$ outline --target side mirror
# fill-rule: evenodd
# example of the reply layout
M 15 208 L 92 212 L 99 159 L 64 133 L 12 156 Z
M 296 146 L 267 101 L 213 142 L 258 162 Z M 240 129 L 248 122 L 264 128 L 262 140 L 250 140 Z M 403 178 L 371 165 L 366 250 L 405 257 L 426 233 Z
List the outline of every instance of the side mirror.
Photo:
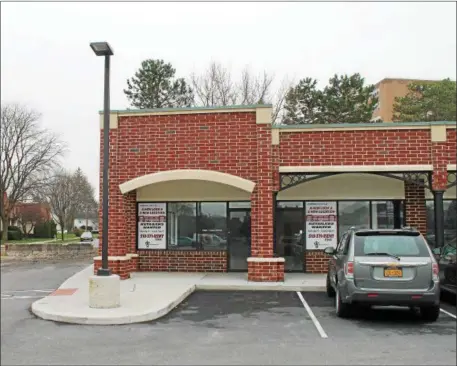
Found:
M 434 247 L 432 251 L 434 255 L 439 255 L 437 256 L 441 255 L 441 249 L 443 248 L 439 247 L 436 247 L 435 249 Z
M 333 255 L 335 253 L 335 249 L 332 247 L 327 247 L 324 249 L 324 253 L 329 255 Z

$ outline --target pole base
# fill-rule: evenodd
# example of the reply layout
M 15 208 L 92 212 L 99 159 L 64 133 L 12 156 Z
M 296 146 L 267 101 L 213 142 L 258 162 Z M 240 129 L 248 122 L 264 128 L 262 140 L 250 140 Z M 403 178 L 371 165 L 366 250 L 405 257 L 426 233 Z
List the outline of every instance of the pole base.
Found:
M 106 269 L 104 268 L 99 268 L 97 271 L 97 276 L 111 276 L 111 270 L 107 268 Z
M 97 275 L 89 277 L 89 307 L 101 309 L 116 308 L 120 306 L 120 278 L 118 275 L 102 276 Z

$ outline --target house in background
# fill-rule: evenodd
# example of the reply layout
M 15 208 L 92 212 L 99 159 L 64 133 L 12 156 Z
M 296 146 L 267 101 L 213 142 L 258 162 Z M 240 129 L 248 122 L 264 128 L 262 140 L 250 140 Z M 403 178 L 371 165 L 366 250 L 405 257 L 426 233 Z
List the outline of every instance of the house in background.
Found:
M 98 231 L 98 219 L 90 219 L 90 218 L 86 220 L 86 219 L 87 218 L 78 216 L 78 217 L 74 219 L 74 227 L 79 228 L 88 226 L 93 228 L 93 230 Z
M 87 222 L 87 226 L 92 228 L 92 231 L 98 232 L 98 219 L 95 219 L 91 218 L 87 219 L 83 216 L 78 215 L 77 218 L 74 219 L 73 224 L 73 228 L 76 228 L 81 229 L 86 227 Z M 61 227 L 56 217 L 54 217 L 54 221 L 56 222 L 56 228 L 57 232 L 61 232 Z M 65 228 L 64 233 L 68 232 Z
M 33 234 L 35 225 L 38 223 L 49 221 L 51 218 L 51 210 L 49 205 L 45 203 L 27 202 L 18 202 L 14 207 L 10 214 L 9 225 L 19 227 L 24 234 Z

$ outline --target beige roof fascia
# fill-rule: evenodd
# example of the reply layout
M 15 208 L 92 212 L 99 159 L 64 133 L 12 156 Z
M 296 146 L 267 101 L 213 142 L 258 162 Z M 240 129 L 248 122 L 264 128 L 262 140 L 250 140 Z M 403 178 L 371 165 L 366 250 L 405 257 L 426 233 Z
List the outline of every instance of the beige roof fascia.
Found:
M 336 172 L 341 173 L 356 172 L 360 173 L 367 172 L 414 172 L 433 171 L 433 165 L 333 165 L 329 166 L 279 166 L 279 173 L 327 173 Z

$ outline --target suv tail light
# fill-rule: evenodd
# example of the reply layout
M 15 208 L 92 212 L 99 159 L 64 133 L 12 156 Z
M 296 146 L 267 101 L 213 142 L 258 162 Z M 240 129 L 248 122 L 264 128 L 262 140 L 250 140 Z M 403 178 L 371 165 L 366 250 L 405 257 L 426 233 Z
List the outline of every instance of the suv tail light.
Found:
M 354 274 L 354 262 L 347 262 L 345 265 L 344 270 L 347 279 L 348 278 L 353 278 Z
M 434 281 L 438 281 L 439 279 L 439 267 L 437 263 L 432 263 L 432 278 Z

